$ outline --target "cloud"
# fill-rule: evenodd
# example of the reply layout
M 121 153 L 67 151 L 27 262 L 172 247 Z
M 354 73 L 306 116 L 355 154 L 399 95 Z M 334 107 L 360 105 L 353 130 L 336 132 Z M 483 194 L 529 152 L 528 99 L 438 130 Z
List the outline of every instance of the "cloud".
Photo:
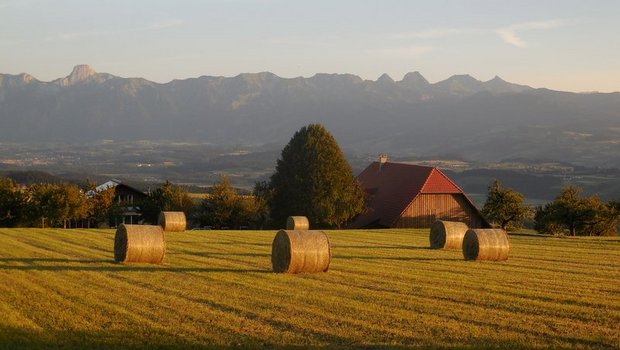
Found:
M 414 31 L 387 34 L 387 38 L 396 40 L 411 39 L 433 39 L 478 34 L 487 34 L 492 33 L 497 35 L 505 42 L 513 46 L 523 48 L 529 45 L 520 35 L 523 32 L 535 30 L 543 30 L 556 28 L 572 24 L 578 21 L 578 19 L 551 19 L 549 20 L 533 21 L 518 23 L 494 29 L 490 28 L 458 27 L 453 28 L 447 27 L 432 28 Z
M 518 23 L 505 27 L 499 28 L 495 30 L 496 34 L 505 42 L 511 45 L 522 48 L 523 48 L 529 45 L 517 34 L 520 32 L 534 30 L 542 30 L 556 28 L 564 26 L 573 21 L 555 19 L 553 20 L 537 21 Z
M 388 48 L 372 49 L 366 50 L 366 54 L 367 53 L 371 55 L 387 57 L 394 58 L 396 57 L 401 58 L 414 58 L 419 57 L 432 51 L 434 49 L 428 46 L 407 46 L 405 47 L 392 47 Z
M 527 46 L 527 44 L 520 38 L 519 38 L 514 30 L 506 29 L 499 29 L 495 31 L 500 37 L 502 40 L 511 45 L 522 48 Z

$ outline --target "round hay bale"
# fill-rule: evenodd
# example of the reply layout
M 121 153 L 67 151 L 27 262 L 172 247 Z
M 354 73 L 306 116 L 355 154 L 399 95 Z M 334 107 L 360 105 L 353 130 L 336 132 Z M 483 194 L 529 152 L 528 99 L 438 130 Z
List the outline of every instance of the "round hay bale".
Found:
M 186 230 L 186 217 L 184 212 L 162 211 L 159 215 L 158 220 L 158 224 L 162 227 L 165 232 L 182 232 Z
M 330 242 L 324 231 L 313 230 L 309 231 L 291 230 L 280 230 L 276 235 L 272 244 L 272 266 L 274 272 L 297 273 L 302 273 L 327 272 L 331 259 L 331 249 Z
M 465 234 L 462 247 L 465 260 L 481 260 L 502 261 L 508 259 L 509 251 L 510 250 L 508 236 L 505 230 L 499 229 L 469 229 Z
M 431 249 L 461 249 L 462 247 L 463 238 L 468 229 L 467 224 L 461 222 L 443 221 L 436 221 L 431 225 L 429 239 Z
M 307 217 L 303 216 L 290 216 L 287 218 L 286 229 L 287 230 L 309 230 L 310 226 Z
M 121 224 L 116 231 L 114 242 L 114 254 L 116 262 L 137 262 L 159 264 L 163 261 L 165 254 L 165 240 L 163 230 L 161 226 L 153 225 L 129 225 Z

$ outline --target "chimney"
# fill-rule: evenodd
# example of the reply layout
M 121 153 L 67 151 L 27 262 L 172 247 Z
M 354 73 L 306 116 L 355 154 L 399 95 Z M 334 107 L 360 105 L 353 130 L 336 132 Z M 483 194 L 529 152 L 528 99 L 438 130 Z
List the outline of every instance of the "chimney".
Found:
M 383 153 L 379 155 L 379 171 L 381 171 L 385 163 L 387 163 L 388 157 L 389 156 L 385 153 Z

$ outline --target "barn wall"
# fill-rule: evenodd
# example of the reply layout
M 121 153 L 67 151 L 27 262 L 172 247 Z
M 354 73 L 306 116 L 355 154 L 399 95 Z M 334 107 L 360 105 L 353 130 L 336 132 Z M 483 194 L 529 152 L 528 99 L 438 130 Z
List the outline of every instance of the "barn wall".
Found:
M 482 227 L 482 219 L 475 208 L 467 201 L 463 194 L 420 194 L 408 207 L 397 221 L 394 227 L 401 228 L 423 228 L 430 227 L 433 222 L 437 220 L 441 220 L 458 221 L 466 223 L 469 227 L 475 228 Z

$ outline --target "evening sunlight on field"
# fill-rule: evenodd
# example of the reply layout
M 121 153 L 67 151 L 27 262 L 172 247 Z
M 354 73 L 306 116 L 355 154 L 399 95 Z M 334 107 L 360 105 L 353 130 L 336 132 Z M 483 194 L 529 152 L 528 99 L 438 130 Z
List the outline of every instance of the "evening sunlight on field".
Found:
M 163 265 L 114 264 L 114 230 L 20 229 L 0 229 L 0 344 L 5 348 L 130 348 L 326 348 L 400 349 L 405 348 L 512 348 L 617 349 L 620 345 L 617 326 L 620 319 L 620 238 L 556 237 L 522 234 L 510 234 L 510 258 L 503 262 L 465 262 L 461 250 L 429 250 L 429 231 L 425 229 L 325 231 L 331 240 L 332 258 L 328 272 L 313 274 L 276 274 L 271 271 L 271 244 L 276 231 L 216 231 L 206 230 L 166 233 L 166 256 Z

